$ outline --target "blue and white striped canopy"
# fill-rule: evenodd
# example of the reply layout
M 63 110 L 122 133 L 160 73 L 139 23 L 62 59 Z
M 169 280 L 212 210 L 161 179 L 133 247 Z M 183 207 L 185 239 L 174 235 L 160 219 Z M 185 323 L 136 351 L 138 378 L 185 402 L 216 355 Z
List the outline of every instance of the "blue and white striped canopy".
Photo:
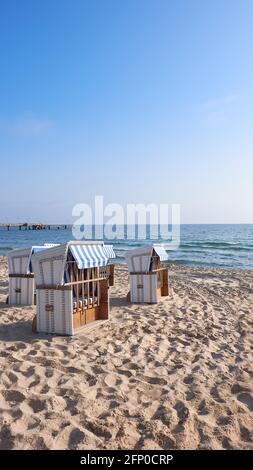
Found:
M 116 258 L 116 255 L 113 249 L 113 245 L 104 245 L 103 247 L 105 254 L 109 259 Z
M 74 258 L 77 263 L 78 269 L 85 269 L 89 268 L 96 267 L 106 266 L 108 262 L 108 258 L 105 253 L 102 245 L 80 245 L 74 244 L 68 246 Z

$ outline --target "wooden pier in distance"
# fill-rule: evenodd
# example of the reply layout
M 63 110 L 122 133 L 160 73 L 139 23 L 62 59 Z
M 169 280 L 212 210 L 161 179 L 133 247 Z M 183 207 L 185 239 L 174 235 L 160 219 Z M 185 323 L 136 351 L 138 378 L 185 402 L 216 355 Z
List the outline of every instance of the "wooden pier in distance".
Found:
M 72 229 L 72 225 L 68 224 L 51 224 L 31 223 L 0 223 L 0 228 L 6 228 L 8 232 L 9 230 L 10 232 L 11 228 L 15 228 L 21 230 L 62 230 Z

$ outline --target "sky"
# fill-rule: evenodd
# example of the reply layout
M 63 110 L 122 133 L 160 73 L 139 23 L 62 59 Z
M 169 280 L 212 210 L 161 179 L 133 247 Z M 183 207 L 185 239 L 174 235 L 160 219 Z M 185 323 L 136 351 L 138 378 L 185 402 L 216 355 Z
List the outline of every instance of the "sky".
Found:
M 253 0 L 124 0 L 0 0 L 0 222 L 21 222 L 30 221 L 54 223 L 72 222 L 72 207 L 78 203 L 93 204 L 95 195 L 103 195 L 105 203 L 181 204 L 181 223 L 253 223 Z

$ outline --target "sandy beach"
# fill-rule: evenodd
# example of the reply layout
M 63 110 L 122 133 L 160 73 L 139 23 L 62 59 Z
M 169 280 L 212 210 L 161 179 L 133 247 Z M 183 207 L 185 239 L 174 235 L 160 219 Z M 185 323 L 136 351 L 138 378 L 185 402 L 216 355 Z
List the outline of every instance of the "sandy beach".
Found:
M 117 266 L 115 287 L 110 289 L 111 305 L 110 320 L 99 327 L 87 329 L 74 337 L 63 337 L 31 333 L 31 323 L 36 307 L 10 307 L 5 303 L 8 290 L 7 267 L 5 257 L 0 257 L 0 270 L 0 449 L 253 449 L 253 272 L 247 271 L 182 267 L 170 266 L 170 296 L 162 299 L 157 305 L 130 305 L 126 300 L 128 285 L 126 266 Z

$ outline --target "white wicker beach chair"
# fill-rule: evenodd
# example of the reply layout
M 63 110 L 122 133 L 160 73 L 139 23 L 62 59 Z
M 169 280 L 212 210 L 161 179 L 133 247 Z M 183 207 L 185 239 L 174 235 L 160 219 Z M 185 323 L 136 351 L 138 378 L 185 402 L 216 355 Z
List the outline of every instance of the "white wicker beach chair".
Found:
M 34 254 L 32 258 L 36 281 L 37 302 L 36 323 L 34 321 L 34 331 L 68 335 L 72 335 L 80 328 L 93 321 L 108 319 L 109 313 L 109 277 L 107 268 L 109 259 L 107 250 L 105 250 L 103 242 L 71 241 L 56 247 Z
M 169 292 L 168 281 L 168 268 L 160 263 L 164 261 L 168 260 L 168 255 L 162 245 L 154 245 L 130 250 L 126 254 L 126 260 L 129 272 L 130 284 L 130 292 L 128 295 L 128 299 L 133 303 L 156 303 L 161 296 L 167 296 Z
M 33 269 L 32 262 L 32 255 L 36 252 L 44 250 L 53 245 L 46 244 L 41 246 L 35 246 L 19 249 L 15 249 L 9 252 L 7 256 L 9 276 L 9 287 L 8 304 L 13 305 L 34 305 L 35 299 L 34 292 L 35 294 L 35 286 Z

